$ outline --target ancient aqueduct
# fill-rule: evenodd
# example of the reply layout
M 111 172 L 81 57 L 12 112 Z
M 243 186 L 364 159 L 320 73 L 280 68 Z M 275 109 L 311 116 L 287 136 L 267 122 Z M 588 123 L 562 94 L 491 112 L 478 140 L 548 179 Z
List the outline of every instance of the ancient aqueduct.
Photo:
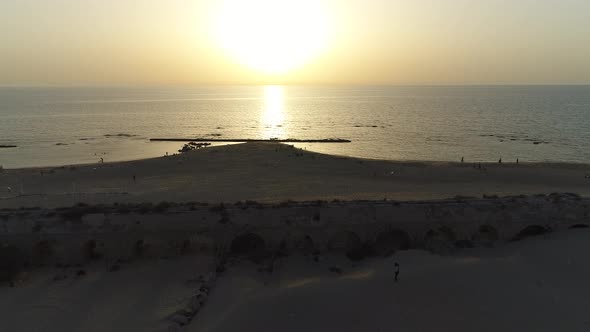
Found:
M 269 205 L 247 202 L 228 205 L 184 204 L 88 206 L 84 205 L 62 209 L 0 210 L 0 244 L 17 247 L 30 258 L 32 263 L 80 263 L 94 255 L 116 259 L 127 259 L 139 255 L 147 257 L 168 257 L 188 252 L 206 251 L 238 254 L 282 251 L 307 253 L 333 251 L 351 252 L 368 247 L 376 254 L 389 254 L 401 249 L 424 248 L 436 251 L 468 246 L 488 246 L 494 243 L 547 232 L 587 226 L 590 222 L 590 200 L 571 194 L 554 194 L 538 196 L 410 202 L 381 201 L 329 202 L 291 202 Z

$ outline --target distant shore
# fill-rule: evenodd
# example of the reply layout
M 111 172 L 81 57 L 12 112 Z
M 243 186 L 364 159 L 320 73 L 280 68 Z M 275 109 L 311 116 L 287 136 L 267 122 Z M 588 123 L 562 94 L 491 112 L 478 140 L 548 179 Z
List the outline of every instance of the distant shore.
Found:
M 214 142 L 237 143 L 259 143 L 263 142 L 286 143 L 351 143 L 352 141 L 345 139 L 336 138 L 320 139 L 280 139 L 276 138 L 266 139 L 227 139 L 217 138 L 213 139 L 209 138 L 151 138 L 150 141 L 161 142 Z

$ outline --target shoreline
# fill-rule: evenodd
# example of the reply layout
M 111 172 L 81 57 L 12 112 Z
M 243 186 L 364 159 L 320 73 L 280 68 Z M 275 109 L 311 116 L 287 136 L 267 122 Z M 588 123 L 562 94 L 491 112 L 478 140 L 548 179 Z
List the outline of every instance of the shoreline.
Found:
M 472 161 L 468 160 L 463 162 L 448 160 L 429 160 L 395 159 L 358 157 L 347 155 L 330 154 L 308 150 L 304 150 L 303 152 L 336 158 L 357 160 L 360 161 L 375 161 L 388 162 L 401 165 L 413 165 L 417 166 L 438 165 L 444 165 L 472 167 L 473 165 L 492 166 L 497 165 L 503 167 L 518 166 L 529 167 L 541 167 L 546 166 L 551 167 L 570 168 L 574 169 L 579 168 L 587 168 L 590 173 L 590 162 L 574 162 L 552 161 L 519 161 L 519 163 L 512 161 L 503 161 L 501 164 L 496 161 Z M 44 166 L 34 166 L 28 167 L 2 168 L 6 171 L 41 170 L 44 169 L 54 169 L 72 167 L 86 167 L 100 165 L 110 165 L 139 162 L 182 155 L 182 153 L 176 151 L 167 156 L 157 156 L 144 158 L 112 161 L 80 163 L 60 164 Z M 290 146 L 299 149 L 304 149 L 295 146 L 303 141 L 296 141 L 250 140 L 246 141 L 242 140 L 228 140 L 224 145 L 224 141 L 206 140 L 202 140 L 204 142 L 214 142 L 223 144 L 214 145 L 204 148 L 209 150 L 247 144 L 279 144 L 283 146 Z M 166 140 L 161 141 L 157 140 L 153 142 L 171 142 Z M 327 143 L 342 144 L 338 142 L 320 142 Z M 174 142 L 184 142 L 187 140 L 179 140 Z M 179 148 L 183 147 L 179 144 Z
M 471 197 L 546 194 L 556 192 L 573 193 L 590 197 L 590 165 L 561 163 L 482 163 L 481 169 L 468 162 L 391 161 L 337 156 L 313 152 L 278 143 L 245 143 L 204 148 L 186 153 L 140 160 L 51 167 L 4 169 L 0 174 L 0 208 L 71 206 L 80 203 L 97 204 L 159 202 L 163 201 L 180 202 L 198 201 L 212 203 L 253 200 L 263 202 L 330 200 L 424 200 L 452 198 L 458 196 Z

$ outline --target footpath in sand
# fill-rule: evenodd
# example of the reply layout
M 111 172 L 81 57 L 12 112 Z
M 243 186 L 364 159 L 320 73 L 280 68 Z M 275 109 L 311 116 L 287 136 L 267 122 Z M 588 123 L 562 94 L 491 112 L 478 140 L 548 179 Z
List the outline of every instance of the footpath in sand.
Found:
M 247 332 L 270 331 L 296 332 L 335 331 L 343 332 L 372 331 L 515 331 L 590 331 L 590 230 L 581 229 L 568 231 L 506 244 L 495 248 L 466 249 L 450 256 L 437 256 L 421 251 L 404 251 L 386 259 L 374 259 L 354 264 L 341 256 L 324 256 L 316 263 L 303 257 L 287 257 L 273 274 L 258 272 L 256 266 L 243 261 L 235 264 L 227 274 L 219 279 L 210 301 L 188 327 L 187 331 L 212 332 Z M 399 283 L 393 282 L 394 262 L 402 264 Z M 342 273 L 330 272 L 331 267 L 338 267 Z
M 207 276 L 213 263 L 211 256 L 192 255 L 167 259 L 143 260 L 120 264 L 120 270 L 108 272 L 104 261 L 78 267 L 60 268 L 47 267 L 41 270 L 34 270 L 13 288 L 2 285 L 0 289 L 0 331 L 21 332 L 66 332 L 70 331 L 99 332 L 168 331 L 171 316 L 180 309 L 184 308 L 198 287 L 196 280 L 199 275 Z M 80 270 L 85 271 L 84 275 L 77 275 Z
M 41 207 L 56 207 L 71 206 L 79 202 L 92 204 L 158 202 L 164 201 L 185 202 L 193 201 L 214 203 L 243 201 L 276 202 L 288 200 L 343 200 L 366 199 L 415 200 L 451 198 L 457 196 L 507 195 L 569 192 L 590 196 L 590 165 L 578 164 L 524 164 L 504 163 L 484 164 L 482 170 L 470 163 L 426 162 L 401 162 L 359 159 L 327 155 L 300 150 L 287 145 L 275 143 L 247 143 L 208 148 L 179 155 L 127 162 L 44 168 L 17 169 L 0 171 L 0 208 Z

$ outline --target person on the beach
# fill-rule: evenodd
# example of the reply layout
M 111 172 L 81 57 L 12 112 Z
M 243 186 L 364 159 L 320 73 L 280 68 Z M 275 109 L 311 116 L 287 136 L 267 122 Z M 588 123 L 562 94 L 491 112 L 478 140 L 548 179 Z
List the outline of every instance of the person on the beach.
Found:
M 500 158 L 498 162 L 500 165 L 502 162 L 502 158 Z
M 398 282 L 398 278 L 400 270 L 400 266 L 398 262 L 395 262 L 394 267 L 395 271 L 394 280 L 396 282 Z
M 461 163 L 465 162 L 464 161 L 464 157 L 461 158 Z
M 133 181 L 135 184 L 136 180 L 136 175 L 133 175 Z

